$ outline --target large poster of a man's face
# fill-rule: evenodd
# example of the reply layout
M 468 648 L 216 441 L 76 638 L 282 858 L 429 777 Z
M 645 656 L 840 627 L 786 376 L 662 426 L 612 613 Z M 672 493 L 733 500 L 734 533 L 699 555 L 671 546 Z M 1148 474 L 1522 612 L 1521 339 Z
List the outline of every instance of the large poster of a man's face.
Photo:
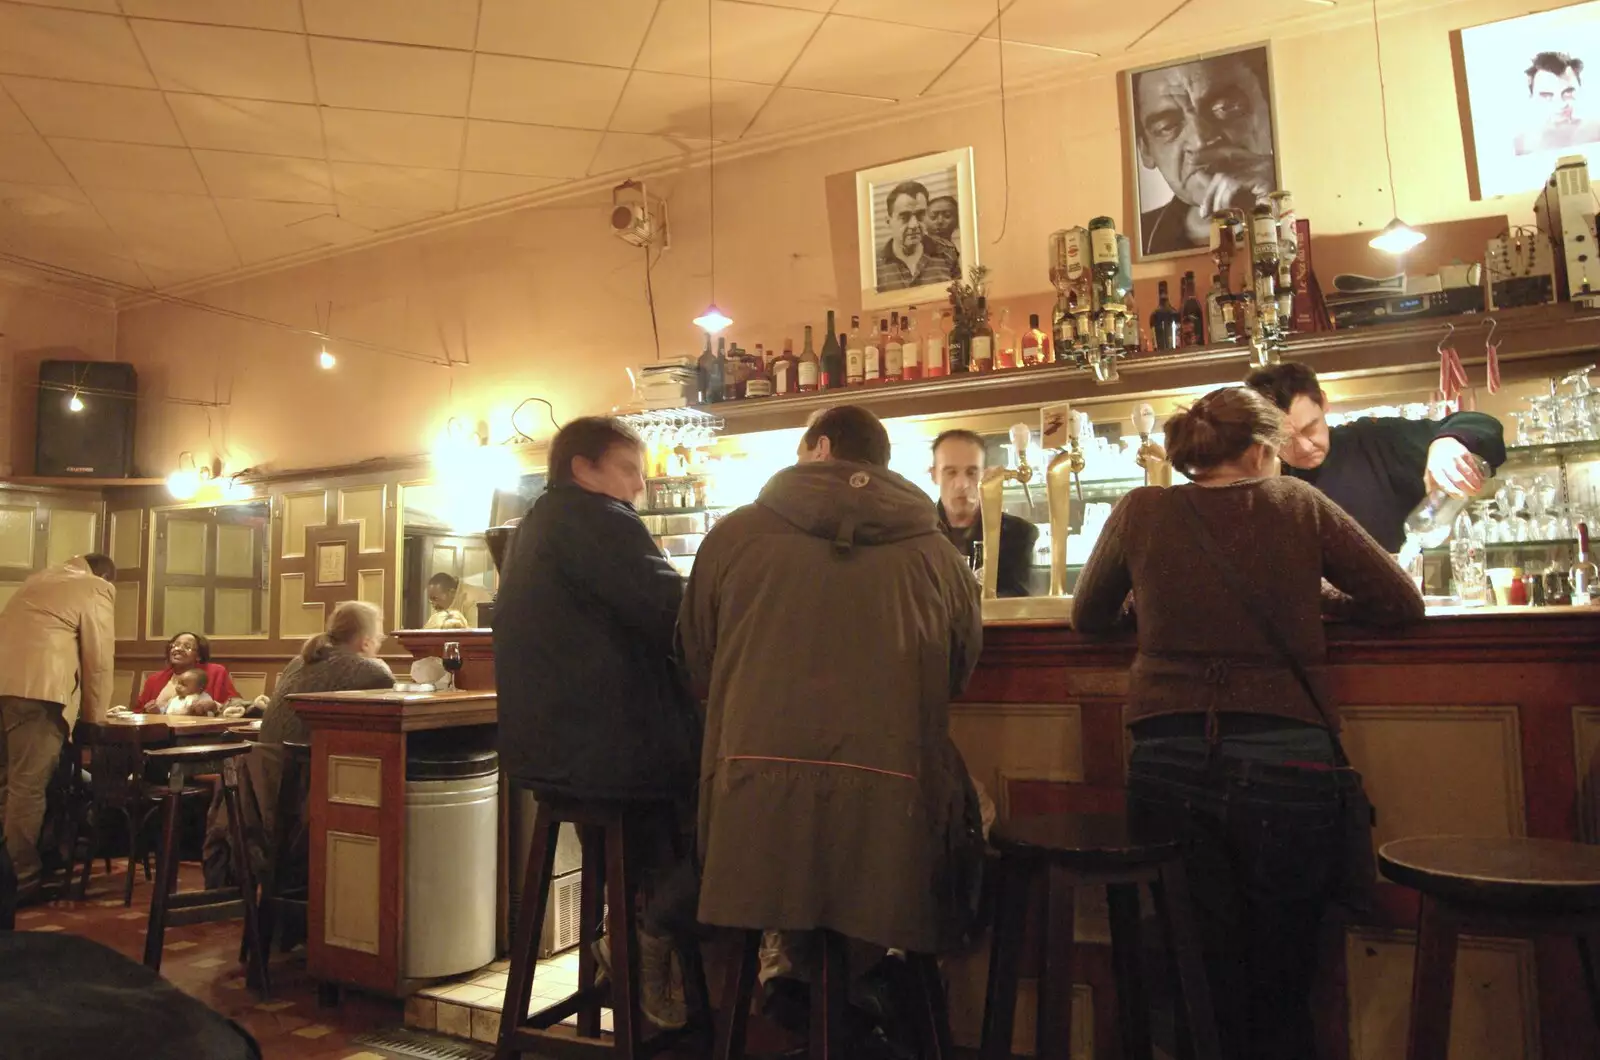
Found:
M 1269 51 L 1263 45 L 1125 73 L 1124 82 L 1131 118 L 1130 147 L 1139 230 L 1135 241 L 1144 259 L 1189 253 L 1209 246 L 1209 220 L 1214 212 L 1232 207 L 1247 211 L 1279 187 Z
M 864 310 L 942 300 L 949 284 L 962 276 L 964 268 L 977 263 L 976 218 L 972 189 L 970 149 L 961 149 L 857 172 L 858 221 Z
M 1600 2 L 1591 2 L 1460 30 L 1453 41 L 1458 83 L 1465 86 L 1463 125 L 1469 145 L 1469 181 L 1475 198 L 1534 191 L 1547 180 L 1560 157 L 1569 154 L 1587 155 L 1592 173 L 1600 159 L 1600 104 L 1587 80 L 1600 75 Z

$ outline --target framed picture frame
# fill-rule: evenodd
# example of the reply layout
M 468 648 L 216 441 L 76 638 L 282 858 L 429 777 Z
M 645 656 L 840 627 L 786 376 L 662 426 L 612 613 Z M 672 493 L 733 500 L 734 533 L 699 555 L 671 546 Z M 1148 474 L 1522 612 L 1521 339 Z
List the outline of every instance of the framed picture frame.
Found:
M 1123 97 L 1131 189 L 1132 240 L 1138 260 L 1147 261 L 1200 253 L 1209 248 L 1209 220 L 1215 210 L 1233 207 L 1247 210 L 1281 187 L 1270 45 L 1264 42 L 1124 71 L 1119 79 Z
M 891 163 L 856 172 L 858 231 L 862 309 L 868 311 L 945 301 L 949 284 L 980 262 L 972 147 L 966 147 Z
M 319 542 L 316 549 L 315 587 L 342 586 L 348 584 L 347 569 L 347 542 Z
M 1560 157 L 1577 154 L 1587 157 L 1592 174 L 1600 163 L 1600 87 L 1590 88 L 1586 81 L 1600 75 L 1600 0 L 1524 15 L 1452 31 L 1451 42 L 1471 199 L 1480 200 L 1509 194 L 1534 193 L 1548 181 Z

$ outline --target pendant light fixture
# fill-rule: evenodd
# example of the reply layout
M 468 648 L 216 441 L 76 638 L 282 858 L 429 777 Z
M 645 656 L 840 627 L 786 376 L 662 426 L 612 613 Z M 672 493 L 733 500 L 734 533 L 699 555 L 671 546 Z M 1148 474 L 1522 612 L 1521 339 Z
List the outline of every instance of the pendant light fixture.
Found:
M 1383 133 L 1388 175 L 1388 189 L 1390 194 L 1392 220 L 1368 243 L 1371 247 L 1395 255 L 1402 255 L 1426 240 L 1426 236 L 1399 219 L 1387 117 L 1386 91 L 1382 66 L 1381 35 L 1379 30 L 1377 0 L 1372 0 L 1373 25 Z
M 707 135 L 709 148 L 708 161 L 708 187 L 711 302 L 706 311 L 692 321 L 709 335 L 716 335 L 734 322 L 717 307 L 715 297 L 715 213 L 716 207 L 715 184 L 715 172 L 714 88 L 712 48 L 713 44 L 712 24 L 714 0 L 707 0 Z

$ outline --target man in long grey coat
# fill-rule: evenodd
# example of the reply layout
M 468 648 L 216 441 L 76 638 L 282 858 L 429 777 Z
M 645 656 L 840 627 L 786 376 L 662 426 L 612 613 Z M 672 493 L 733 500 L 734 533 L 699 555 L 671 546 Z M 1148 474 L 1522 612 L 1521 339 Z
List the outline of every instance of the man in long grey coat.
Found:
M 964 769 L 949 739 L 948 701 L 966 686 L 981 648 L 980 590 L 967 565 L 941 532 L 933 505 L 920 489 L 888 469 L 889 441 L 881 423 L 866 410 L 842 405 L 815 418 L 801 444 L 801 464 L 775 474 L 755 503 L 726 516 L 699 550 L 679 620 L 683 650 L 697 689 L 710 690 L 700 772 L 699 839 L 703 868 L 699 915 L 703 924 L 794 931 L 823 928 L 882 947 L 937 953 L 948 938 L 952 828 L 959 828 L 969 796 Z

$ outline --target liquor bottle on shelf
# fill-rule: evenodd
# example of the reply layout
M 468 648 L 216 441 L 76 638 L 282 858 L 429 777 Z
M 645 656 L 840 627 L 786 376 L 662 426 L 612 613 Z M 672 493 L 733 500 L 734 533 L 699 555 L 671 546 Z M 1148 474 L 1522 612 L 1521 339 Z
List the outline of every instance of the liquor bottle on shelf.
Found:
M 890 329 L 884 344 L 883 381 L 901 381 L 903 377 L 903 339 L 898 311 L 891 314 Z
M 1167 281 L 1163 280 L 1158 283 L 1158 304 L 1151 314 L 1150 323 L 1153 345 L 1156 350 L 1172 350 L 1178 348 L 1180 336 L 1180 315 L 1170 302 Z
M 798 361 L 793 352 L 792 339 L 785 338 L 781 355 L 774 360 L 773 375 L 773 391 L 775 396 L 784 396 L 798 393 Z
M 804 345 L 797 366 L 797 387 L 800 392 L 813 392 L 819 390 L 820 380 L 820 364 L 813 348 L 811 325 L 806 325 L 804 329 Z
M 999 325 L 995 330 L 995 344 L 994 355 L 996 370 L 1016 369 L 1020 363 L 1017 350 L 1018 337 L 1015 331 L 1010 325 L 1010 307 L 1002 307 L 999 312 Z
M 1093 277 L 1097 287 L 1097 297 L 1108 304 L 1120 302 L 1113 289 L 1118 270 L 1118 251 L 1114 221 L 1109 216 L 1100 216 L 1091 219 L 1088 226 L 1090 239 Z
M 1058 298 L 1053 312 L 1050 355 L 1052 363 L 1065 363 L 1071 359 L 1077 341 L 1076 320 L 1072 308 L 1074 295 L 1070 292 L 1061 294 Z
M 747 398 L 763 398 L 772 396 L 773 390 L 770 365 L 762 343 L 758 343 L 755 348 L 750 375 L 745 384 L 745 394 Z
M 874 385 L 881 380 L 884 337 L 883 330 L 873 330 L 869 321 L 864 331 L 862 369 L 862 385 Z
M 846 385 L 853 387 L 862 385 L 864 378 L 864 345 L 859 316 L 853 315 L 851 319 L 851 329 L 846 347 Z
M 1278 269 L 1279 263 L 1277 224 L 1270 204 L 1262 203 L 1253 208 L 1251 219 L 1251 237 L 1255 300 L 1259 312 L 1266 318 L 1276 318 Z
M 953 316 L 953 325 L 947 335 L 947 370 L 950 375 L 961 375 L 972 371 L 971 349 L 973 334 L 972 327 L 959 316 L 947 311 L 946 316 Z
M 1021 367 L 1037 367 L 1045 362 L 1046 338 L 1040 329 L 1040 319 L 1038 314 L 1029 314 L 1029 329 L 1023 333 L 1019 345 L 1018 353 Z
M 923 348 L 921 338 L 916 325 L 916 307 L 913 306 L 902 319 L 902 378 L 908 381 L 921 379 L 923 374 Z
M 972 331 L 969 371 L 985 373 L 993 371 L 995 367 L 995 334 L 990 323 L 986 296 L 979 295 L 977 303 L 977 312 Z
M 941 312 L 930 328 L 924 346 L 924 373 L 927 378 L 938 378 L 946 376 L 949 372 L 949 350 L 951 326 L 951 312 L 947 309 Z
M 724 390 L 725 398 L 729 400 L 740 400 L 746 397 L 745 384 L 747 379 L 746 366 L 743 352 L 735 341 L 728 346 L 724 362 L 725 366 Z
M 1226 341 L 1228 337 L 1223 317 L 1221 300 L 1225 293 L 1222 287 L 1222 277 L 1215 274 L 1205 300 L 1205 313 L 1206 317 L 1205 336 L 1209 343 L 1220 343 Z
M 1580 522 L 1577 527 L 1578 545 L 1577 556 L 1569 572 L 1571 604 L 1575 606 L 1591 606 L 1596 583 L 1600 578 L 1600 573 L 1590 556 L 1589 530 L 1586 523 Z
M 715 403 L 724 400 L 724 386 L 723 365 L 714 350 L 711 336 L 707 334 L 706 347 L 699 364 L 701 399 L 702 403 Z
M 1181 284 L 1180 331 L 1180 345 L 1185 347 L 1202 346 L 1206 344 L 1206 332 L 1205 315 L 1197 296 L 1195 273 L 1190 271 L 1185 273 Z
M 827 313 L 827 331 L 820 358 L 822 389 L 836 389 L 845 386 L 845 374 L 844 353 L 836 338 L 835 325 L 835 312 L 830 309 Z

